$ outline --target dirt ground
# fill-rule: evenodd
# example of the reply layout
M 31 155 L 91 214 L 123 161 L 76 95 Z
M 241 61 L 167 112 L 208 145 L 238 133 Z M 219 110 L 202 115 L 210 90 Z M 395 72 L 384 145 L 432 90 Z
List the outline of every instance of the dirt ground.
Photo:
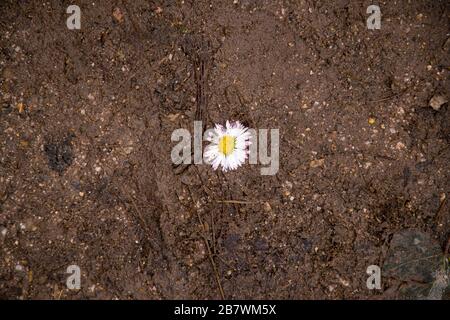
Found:
M 380 30 L 366 29 L 367 9 L 372 1 L 252 0 L 220 1 L 48 1 L 2 0 L 0 8 L 0 299 L 221 299 L 353 299 L 398 297 L 399 279 L 382 278 L 382 290 L 368 290 L 366 284 L 368 265 L 382 265 L 394 233 L 414 228 L 428 234 L 444 249 L 450 230 L 450 149 L 450 109 L 447 102 L 435 110 L 428 105 L 433 96 L 449 97 L 450 5 L 448 1 L 379 1 L 382 17 Z M 170 156 L 172 131 L 178 128 L 193 130 L 193 122 L 199 114 L 208 126 L 236 119 L 253 128 L 280 128 L 280 169 L 275 176 L 261 176 L 260 165 L 246 165 L 234 172 L 220 173 L 205 165 L 173 167 Z M 76 2 L 81 8 L 81 30 L 68 30 L 66 7 Z M 66 286 L 68 265 L 78 265 L 81 270 L 81 290 L 69 290 Z

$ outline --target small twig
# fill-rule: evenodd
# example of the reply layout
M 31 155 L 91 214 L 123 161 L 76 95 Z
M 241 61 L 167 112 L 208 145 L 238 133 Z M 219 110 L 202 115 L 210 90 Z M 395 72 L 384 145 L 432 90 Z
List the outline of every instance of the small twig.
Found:
M 223 173 L 219 171 L 218 176 L 220 180 L 219 174 L 221 175 L 223 179 L 226 183 L 226 184 L 228 191 L 230 200 L 227 201 L 233 201 L 232 196 L 231 189 L 228 181 L 226 177 Z M 232 203 L 237 215 L 239 215 L 240 211 L 238 205 L 237 207 L 237 203 Z
M 261 201 L 252 201 L 236 200 L 217 200 L 215 201 L 219 203 L 234 204 L 253 204 L 263 202 Z
M 369 100 L 368 103 L 377 103 L 389 100 L 396 97 L 400 95 L 401 94 L 394 94 L 396 95 L 392 95 L 378 100 Z
M 406 89 L 405 89 L 400 92 L 396 94 L 394 94 L 390 96 L 385 97 L 377 100 L 369 100 L 368 103 L 377 103 L 382 102 L 398 97 L 406 92 Z
M 212 231 L 211 240 L 213 248 L 213 253 L 216 254 L 216 235 L 215 224 L 214 219 L 213 210 L 210 210 L 210 214 L 211 226 Z M 211 197 L 210 193 L 203 180 L 199 170 L 196 165 L 194 167 L 201 183 L 202 188 L 204 193 L 207 197 Z M 214 198 L 214 194 L 212 197 L 213 198 Z
M 213 268 L 216 280 L 221 296 L 222 299 L 225 300 L 225 296 L 221 283 L 217 267 L 213 258 L 213 255 L 209 244 L 208 241 L 204 235 L 202 235 L 204 241 L 207 248 L 209 260 Z M 201 225 L 204 231 L 205 227 L 203 223 L 199 213 L 196 209 L 197 216 Z
M 447 242 L 446 247 L 445 245 L 445 250 L 444 255 L 445 259 L 447 259 L 450 249 L 450 237 L 449 235 Z
M 387 271 L 391 271 L 396 270 L 399 268 L 412 263 L 424 260 L 426 260 L 440 256 L 440 254 L 434 254 L 436 255 L 432 255 L 425 257 L 417 259 L 413 259 L 400 264 L 393 268 L 387 268 L 386 272 Z
M 210 218 L 211 224 L 212 236 L 211 234 L 212 240 L 213 252 L 215 255 L 217 251 L 216 248 L 216 238 L 215 223 L 214 214 L 214 210 L 211 210 L 210 213 Z
M 217 255 L 215 255 L 219 260 L 229 268 L 233 270 L 233 271 L 237 271 L 238 270 L 234 267 L 223 258 L 221 256 Z
M 121 188 L 122 192 L 126 194 L 127 197 L 129 202 L 131 202 L 131 205 L 134 210 L 135 214 L 134 213 L 135 218 L 137 218 L 139 224 L 144 231 L 147 231 L 143 234 L 147 233 L 146 236 L 149 244 L 152 249 L 156 249 L 149 236 L 151 233 L 152 235 L 152 231 L 146 220 L 143 218 L 142 213 L 137 204 L 136 203 L 135 199 L 131 196 L 131 194 L 127 192 L 124 188 Z M 126 201 L 119 195 L 117 195 L 120 200 L 126 205 Z
M 444 207 L 447 200 L 447 197 L 445 197 L 441 202 L 435 216 L 435 221 L 439 221 L 441 213 L 442 212 L 444 211 L 442 210 Z

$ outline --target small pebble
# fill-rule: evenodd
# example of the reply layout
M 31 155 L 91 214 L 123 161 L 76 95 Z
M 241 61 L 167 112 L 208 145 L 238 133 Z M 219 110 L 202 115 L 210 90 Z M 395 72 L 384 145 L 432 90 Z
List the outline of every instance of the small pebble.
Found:
M 324 165 L 324 159 L 320 159 L 316 160 L 312 160 L 310 163 L 310 167 L 313 168 L 319 167 Z

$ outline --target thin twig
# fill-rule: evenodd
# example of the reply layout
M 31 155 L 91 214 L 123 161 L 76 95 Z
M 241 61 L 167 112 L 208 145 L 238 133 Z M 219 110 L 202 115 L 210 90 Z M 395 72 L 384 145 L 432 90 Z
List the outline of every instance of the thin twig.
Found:
M 446 246 L 445 247 L 444 257 L 447 259 L 450 249 L 450 237 L 449 235 Z
M 209 244 L 208 241 L 204 235 L 202 235 L 204 241 L 207 248 L 208 254 L 208 256 L 214 271 L 216 280 L 220 293 L 222 299 L 225 300 L 225 296 L 221 283 L 217 267 L 213 258 L 213 255 Z M 204 231 L 205 227 L 203 223 L 199 213 L 196 209 L 197 216 L 201 225 Z
M 219 171 L 218 176 L 219 174 L 223 177 L 221 178 L 226 182 L 227 190 L 228 188 L 229 198 L 230 198 L 229 201 L 233 201 L 232 196 L 231 189 L 228 181 L 226 177 L 223 173 Z M 239 215 L 240 211 L 238 206 L 237 203 L 232 203 L 235 209 L 237 215 Z

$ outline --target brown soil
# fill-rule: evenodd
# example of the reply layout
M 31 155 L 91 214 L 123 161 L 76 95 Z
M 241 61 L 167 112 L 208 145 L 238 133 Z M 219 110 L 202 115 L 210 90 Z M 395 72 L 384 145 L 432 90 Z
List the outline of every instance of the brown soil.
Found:
M 417 228 L 432 235 L 441 244 L 446 243 L 450 224 L 449 203 L 450 109 L 446 103 L 437 112 L 427 105 L 434 94 L 449 97 L 449 1 L 378 1 L 382 14 L 381 30 L 368 30 L 366 25 L 368 1 L 261 1 L 253 0 L 225 1 L 77 1 L 82 11 L 81 30 L 68 30 L 66 25 L 68 1 L 7 1 L 0 3 L 0 104 L 0 298 L 111 299 L 222 298 L 277 298 L 347 298 L 354 299 L 386 297 L 396 279 L 382 279 L 383 290 L 370 291 L 366 287 L 366 268 L 372 264 L 382 265 L 393 233 L 406 228 Z M 242 121 L 253 128 L 280 128 L 280 171 L 274 176 L 260 176 L 260 165 L 247 165 L 231 173 L 215 172 L 205 165 L 174 168 L 170 160 L 172 130 L 179 128 L 193 129 L 193 119 L 207 120 L 207 126 L 230 119 Z M 66 268 L 74 263 L 82 268 L 81 290 L 73 291 L 66 289 Z

